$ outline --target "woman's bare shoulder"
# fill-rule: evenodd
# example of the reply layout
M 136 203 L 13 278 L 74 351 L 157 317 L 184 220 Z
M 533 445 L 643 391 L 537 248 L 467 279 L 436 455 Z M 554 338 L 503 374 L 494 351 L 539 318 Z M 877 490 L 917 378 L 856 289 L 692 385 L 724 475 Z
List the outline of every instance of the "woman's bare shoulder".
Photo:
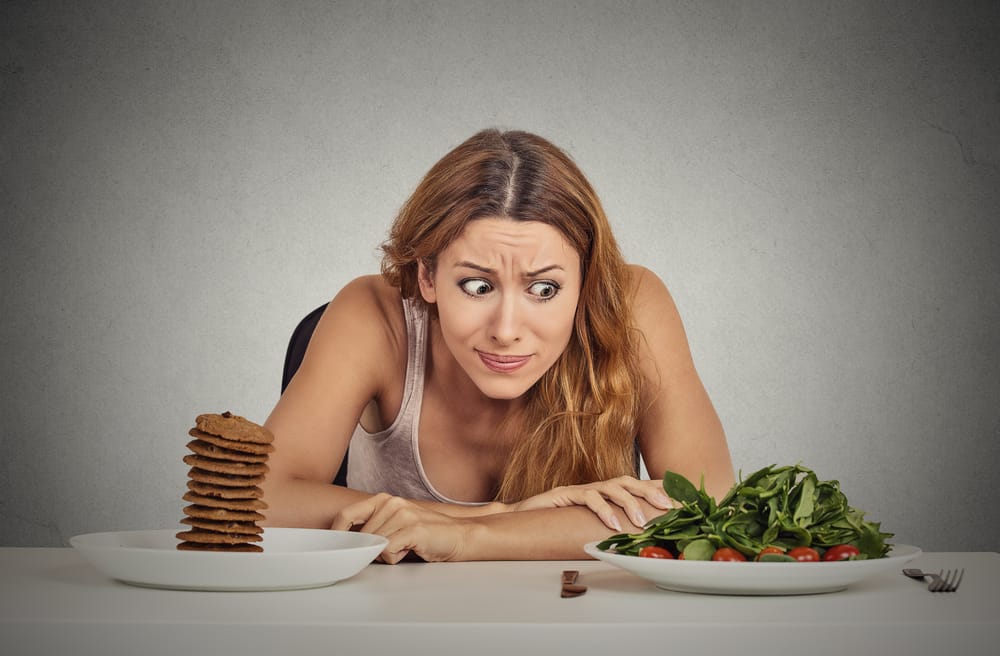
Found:
M 630 276 L 630 285 L 634 300 L 637 313 L 641 315 L 653 311 L 668 311 L 676 314 L 676 308 L 671 295 L 664 281 L 656 273 L 641 265 L 629 264 L 628 268 Z
M 398 318 L 402 320 L 403 315 L 401 298 L 399 290 L 386 282 L 382 276 L 376 274 L 358 277 L 347 283 L 333 299 L 330 305 L 338 311 L 361 313 L 367 318 L 381 317 L 387 319 Z
M 406 330 L 401 298 L 398 289 L 391 287 L 377 274 L 357 278 L 346 284 L 330 302 L 316 329 L 314 339 L 317 343 L 317 351 L 322 350 L 324 345 L 334 347 L 338 357 L 345 357 L 345 350 L 350 351 L 349 359 L 377 359 L 381 364 L 392 360 L 391 353 L 406 352 Z
M 643 339 L 644 345 L 655 360 L 663 367 L 674 368 L 682 363 L 686 369 L 690 366 L 690 355 L 686 332 L 679 312 L 672 296 L 663 280 L 655 273 L 647 268 L 637 265 L 630 265 L 635 323 Z

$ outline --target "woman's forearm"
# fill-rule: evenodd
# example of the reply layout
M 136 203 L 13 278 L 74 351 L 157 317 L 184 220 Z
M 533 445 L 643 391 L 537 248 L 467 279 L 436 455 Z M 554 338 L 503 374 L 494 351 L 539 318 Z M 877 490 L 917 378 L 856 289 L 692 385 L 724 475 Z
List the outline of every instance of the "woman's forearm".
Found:
M 478 560 L 568 560 L 589 558 L 582 549 L 586 543 L 607 538 L 613 533 L 590 509 L 580 506 L 565 507 L 511 512 L 489 515 L 466 520 L 470 525 L 464 544 L 456 559 L 465 561 Z M 625 531 L 638 531 L 641 527 L 634 526 L 620 508 L 616 513 Z M 649 518 L 655 517 L 663 511 L 644 503 L 644 511 Z
M 265 526 L 276 526 L 310 528 L 330 528 L 337 513 L 343 507 L 372 496 L 368 493 L 323 482 L 300 479 L 288 479 L 265 483 L 264 496 L 269 508 L 264 511 L 266 520 L 260 523 Z M 464 505 L 422 500 L 414 500 L 415 505 L 456 518 L 467 518 L 507 512 L 508 506 L 497 501 L 479 505 Z
M 458 504 L 423 500 L 416 500 L 412 502 L 423 508 L 441 513 L 454 518 L 471 518 L 508 512 L 510 508 L 508 505 L 498 502 L 491 502 L 475 505 Z
M 264 499 L 268 506 L 263 512 L 266 518 L 261 524 L 265 526 L 328 529 L 341 508 L 371 496 L 367 493 L 323 482 L 300 479 L 285 479 L 287 480 L 265 482 L 263 487 Z

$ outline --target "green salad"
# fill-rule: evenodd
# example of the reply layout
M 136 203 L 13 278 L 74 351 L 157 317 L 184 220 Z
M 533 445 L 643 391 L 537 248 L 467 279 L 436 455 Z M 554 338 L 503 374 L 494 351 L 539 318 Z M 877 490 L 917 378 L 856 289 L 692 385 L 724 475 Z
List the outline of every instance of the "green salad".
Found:
M 894 534 L 882 532 L 879 523 L 864 520 L 864 513 L 851 507 L 836 480 L 820 481 L 812 470 L 800 465 L 784 466 L 770 465 L 743 478 L 718 502 L 706 493 L 703 484 L 698 488 L 682 475 L 668 471 L 663 478 L 664 491 L 681 505 L 648 522 L 641 532 L 616 534 L 599 543 L 598 549 L 629 555 L 694 560 L 826 561 L 883 558 L 891 548 L 885 541 Z

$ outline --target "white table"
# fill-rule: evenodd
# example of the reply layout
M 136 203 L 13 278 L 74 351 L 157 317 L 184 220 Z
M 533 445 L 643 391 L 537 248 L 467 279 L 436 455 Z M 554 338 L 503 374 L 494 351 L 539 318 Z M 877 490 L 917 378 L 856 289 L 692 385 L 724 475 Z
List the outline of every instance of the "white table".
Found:
M 927 569 L 965 567 L 965 578 L 958 593 L 935 594 L 894 570 L 837 593 L 791 597 L 744 597 L 696 595 L 663 591 L 628 573 L 596 561 L 552 562 L 409 563 L 393 566 L 373 564 L 354 577 L 323 589 L 248 593 L 168 591 L 134 587 L 107 579 L 70 549 L 0 548 L 0 654 L 26 654 L 192 656 L 226 654 L 348 654 L 449 655 L 596 654 L 720 654 L 743 656 L 758 654 L 849 654 L 927 654 L 951 656 L 1000 653 L 1000 553 L 924 553 L 909 565 Z M 577 598 L 559 598 L 560 576 L 563 569 L 578 569 L 589 592 Z

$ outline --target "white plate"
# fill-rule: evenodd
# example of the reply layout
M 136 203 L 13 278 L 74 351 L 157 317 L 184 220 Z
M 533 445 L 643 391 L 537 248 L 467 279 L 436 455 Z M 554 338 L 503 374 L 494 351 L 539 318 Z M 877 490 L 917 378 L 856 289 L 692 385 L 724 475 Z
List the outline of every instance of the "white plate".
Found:
M 384 537 L 370 534 L 316 529 L 266 528 L 261 542 L 264 552 L 238 552 L 182 551 L 175 548 L 179 541 L 175 536 L 179 529 L 95 533 L 71 537 L 70 543 L 83 557 L 108 577 L 130 584 L 149 587 L 190 590 L 235 591 L 303 589 L 329 585 L 355 575 L 374 560 L 388 542 Z
M 598 542 L 592 542 L 583 546 L 587 554 L 654 582 L 658 587 L 674 591 L 713 594 L 746 595 L 786 595 L 822 593 L 838 591 L 880 572 L 901 566 L 921 553 L 919 548 L 906 545 L 893 545 L 888 557 L 876 559 L 832 562 L 722 562 L 657 559 L 618 554 L 597 549 Z

